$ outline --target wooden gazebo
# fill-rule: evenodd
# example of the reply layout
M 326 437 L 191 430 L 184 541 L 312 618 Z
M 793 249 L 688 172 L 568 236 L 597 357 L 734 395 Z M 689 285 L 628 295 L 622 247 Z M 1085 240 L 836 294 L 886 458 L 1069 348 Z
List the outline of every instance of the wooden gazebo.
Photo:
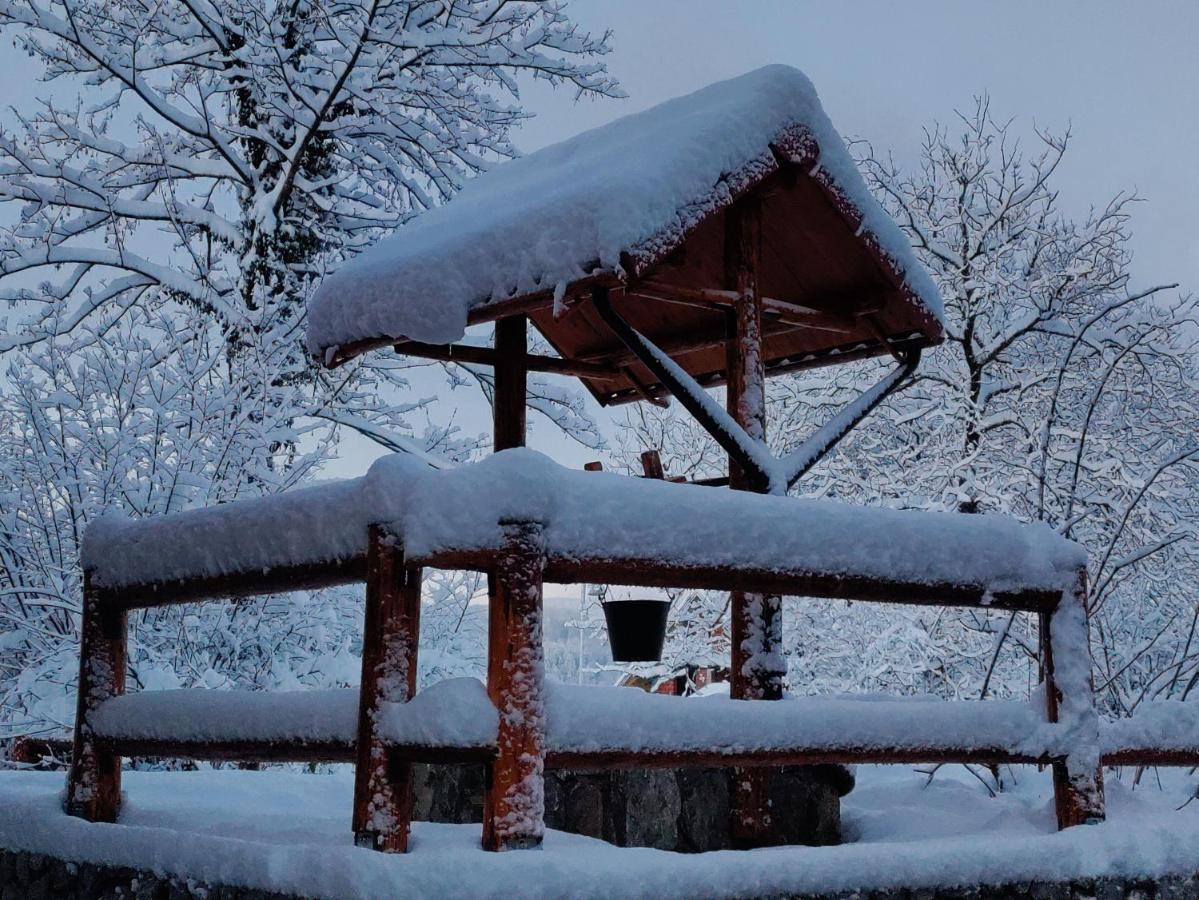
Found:
M 730 455 L 729 484 L 736 489 L 783 493 L 915 368 L 922 349 L 942 340 L 939 295 L 901 232 L 873 199 L 804 75 L 788 67 L 770 66 L 575 137 L 481 176 L 449 204 L 426 214 L 326 281 L 310 304 L 309 347 L 315 358 L 333 368 L 381 346 L 409 356 L 493 367 L 494 448 L 498 450 L 524 445 L 527 372 L 576 376 L 601 405 L 677 399 Z M 765 376 L 884 355 L 895 357 L 895 370 L 785 459 L 774 460 L 765 447 Z M 732 697 L 774 700 L 782 695 L 780 597 L 732 593 Z M 747 844 L 765 840 L 765 776 L 756 770 L 738 776 L 735 819 Z M 468 325 L 495 322 L 493 346 L 459 342 Z M 505 641 L 504 601 L 492 591 L 491 641 Z M 558 355 L 529 353 L 527 332 L 530 321 Z M 726 410 L 713 403 L 704 388 L 727 387 Z

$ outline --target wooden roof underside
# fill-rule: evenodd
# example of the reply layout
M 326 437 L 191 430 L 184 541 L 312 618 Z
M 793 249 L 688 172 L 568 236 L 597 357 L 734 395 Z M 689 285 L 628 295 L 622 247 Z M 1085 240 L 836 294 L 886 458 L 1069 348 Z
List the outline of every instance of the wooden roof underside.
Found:
M 728 313 L 734 298 L 725 264 L 726 212 L 730 204 L 747 200 L 761 203 L 762 247 L 759 288 L 764 300 L 763 358 L 768 376 L 937 344 L 942 338 L 941 328 L 859 223 L 858 213 L 818 169 L 813 170 L 814 147 L 804 145 L 802 153 L 775 151 L 779 167 L 762 178 L 741 180 L 739 193 L 711 199 L 697 225 L 673 241 L 647 241 L 652 250 L 625 255 L 621 275 L 599 268 L 569 285 L 557 309 L 548 290 L 479 306 L 470 313 L 471 325 L 525 313 L 568 366 L 542 368 L 578 376 L 601 405 L 667 397 L 669 393 L 611 332 L 590 303 L 592 288 L 599 283 L 609 288 L 612 305 L 628 323 L 660 347 L 705 387 L 725 383 Z M 479 362 L 477 348 L 448 347 L 440 356 L 427 345 L 407 344 L 414 355 Z M 405 341 L 383 338 L 340 348 L 334 366 L 372 348 L 394 344 L 397 352 L 405 352 Z
M 768 375 L 826 365 L 937 343 L 941 338 L 940 326 L 910 294 L 900 279 L 870 245 L 861 240 L 828 188 L 793 164 L 786 166 L 750 188 L 744 196 L 759 201 L 762 209 L 762 247 L 758 289 L 764 298 L 763 357 Z M 670 253 L 655 261 L 626 260 L 627 280 L 611 283 L 611 304 L 628 323 L 660 347 L 701 384 L 714 387 L 725 382 L 729 309 L 735 296 L 725 267 L 726 207 L 709 215 Z M 588 301 L 591 285 L 580 285 L 580 291 L 569 291 L 565 311 L 555 315 L 552 307 L 533 310 L 530 319 L 563 358 L 610 368 L 614 374 L 581 379 L 602 405 L 667 395 L 655 376 L 638 363 L 606 326 Z

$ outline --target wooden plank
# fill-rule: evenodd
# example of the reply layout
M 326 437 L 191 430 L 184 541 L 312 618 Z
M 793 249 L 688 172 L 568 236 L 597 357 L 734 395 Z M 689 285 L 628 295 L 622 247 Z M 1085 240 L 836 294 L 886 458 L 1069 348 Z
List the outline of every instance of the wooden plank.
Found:
M 418 662 L 421 568 L 406 566 L 400 541 L 382 526 L 373 523 L 369 529 L 365 616 L 357 737 L 353 823 L 356 845 L 386 852 L 406 852 L 411 820 L 412 771 L 409 762 L 392 763 L 378 729 L 383 704 L 407 702 L 415 694 Z
M 505 646 L 490 643 L 490 653 L 502 656 L 502 664 L 489 669 L 488 693 L 499 714 L 497 757 L 488 767 L 484 803 L 483 848 L 491 851 L 540 847 L 544 832 L 545 697 L 542 634 L 542 592 L 545 555 L 541 524 L 530 521 L 505 524 L 505 543 L 496 564 L 496 600 L 505 622 Z
M 729 336 L 727 326 L 720 324 L 671 335 L 655 341 L 655 345 L 664 352 L 675 357 L 710 348 L 723 348 L 727 346 Z M 588 362 L 610 367 L 621 367 L 644 361 L 626 346 L 621 348 L 607 348 L 601 351 L 579 357 Z M 805 327 L 772 321 L 764 326 L 764 333 L 772 336 L 801 330 Z
M 743 566 L 673 564 L 654 559 L 624 558 L 581 558 L 572 555 L 559 557 L 548 555 L 544 580 L 559 583 L 605 583 L 645 587 L 670 587 L 682 589 L 741 590 L 805 597 L 928 606 L 932 605 L 1040 612 L 1054 610 L 1060 599 L 1060 590 L 988 591 L 985 586 L 946 583 L 922 584 L 802 570 L 780 571 Z M 421 556 L 411 562 L 433 568 L 488 571 L 494 557 L 492 551 L 448 550 Z
M 354 741 L 268 741 L 252 740 L 204 741 L 148 739 L 132 739 L 103 737 L 96 740 L 99 745 L 122 757 L 130 758 L 203 760 L 224 762 L 293 763 L 356 763 L 356 745 Z
M 1013 753 L 1003 748 L 954 748 L 931 746 L 916 748 L 785 748 L 754 752 L 728 753 L 692 750 L 656 751 L 577 751 L 547 750 L 546 769 L 626 769 L 668 767 L 736 767 L 835 764 L 923 764 L 956 763 L 986 765 L 1018 764 L 1051 765 L 1052 757 Z M 173 741 L 96 738 L 97 746 L 125 758 L 205 760 L 219 762 L 303 763 L 354 763 L 357 755 L 354 742 Z M 458 747 L 415 745 L 388 745 L 393 760 L 432 764 L 480 764 L 492 761 L 497 753 L 494 747 Z M 1102 753 L 1103 766 L 1199 767 L 1199 746 L 1184 749 L 1174 748 L 1136 747 Z M 36 763 L 43 752 L 68 757 L 72 751 L 72 743 L 50 741 L 45 748 L 32 738 L 29 751 L 16 762 Z
M 846 297 L 831 298 L 829 302 L 817 302 L 809 305 L 766 296 L 760 298 L 763 315 L 776 317 L 804 327 L 843 333 L 855 331 L 859 327 L 855 317 L 866 311 L 875 312 L 884 306 L 884 297 L 877 295 L 866 298 L 859 296 L 852 298 L 853 303 L 846 303 Z M 646 292 L 651 292 L 651 299 L 661 299 L 666 302 L 689 303 L 703 308 L 726 310 L 735 307 L 740 296 L 735 289 L 696 288 L 651 278 L 638 281 L 625 288 L 627 293 L 644 297 Z M 840 309 L 852 309 L 852 315 L 834 311 Z
M 430 344 L 412 341 L 394 344 L 393 350 L 398 354 L 426 359 L 489 366 L 497 365 L 498 352 L 495 348 L 456 344 Z M 619 369 L 599 364 L 534 354 L 525 354 L 525 370 L 585 378 L 601 381 L 608 380 L 621 380 L 624 376 Z
M 1008 749 L 992 747 L 975 748 L 930 746 L 911 748 L 784 748 L 755 751 L 722 752 L 706 750 L 618 750 L 576 751 L 549 750 L 545 763 L 548 769 L 605 770 L 656 768 L 716 768 L 749 769 L 797 765 L 911 764 L 965 764 L 988 765 L 1019 764 L 1044 765 L 1052 763 L 1053 757 L 1014 753 Z
M 124 693 L 126 676 L 127 612 L 104 606 L 85 571 L 83 582 L 83 602 L 77 706 L 71 767 L 69 775 L 65 808 L 67 813 L 94 822 L 116 822 L 120 807 L 121 757 L 97 743 L 91 719 L 103 701 Z
M 174 581 L 116 587 L 98 587 L 94 589 L 101 605 L 110 609 L 136 609 L 190 602 L 242 598 L 265 594 L 316 589 L 360 582 L 365 578 L 366 564 L 365 554 L 359 557 L 293 566 L 282 566 L 264 570 L 258 569 L 215 576 L 198 576 Z
M 1080 574 L 1077 588 L 1071 595 L 1063 599 L 1061 607 L 1052 614 L 1042 614 L 1039 618 L 1039 632 L 1047 721 L 1058 722 L 1061 705 L 1088 706 L 1094 714 L 1093 688 L 1090 679 L 1091 662 L 1085 613 L 1086 603 L 1086 573 L 1084 569 Z M 1083 772 L 1071 768 L 1066 761 L 1058 760 L 1052 766 L 1056 817 L 1059 829 L 1104 820 L 1105 804 L 1102 767 L 1097 759 L 1095 769 Z M 1069 629 L 1074 633 L 1065 635 L 1068 646 L 1081 646 L 1085 655 L 1087 674 L 1085 687 L 1067 684 L 1066 679 L 1057 678 L 1054 654 L 1054 632 Z M 1086 691 L 1086 697 L 1067 697 L 1065 690 Z M 1077 616 L 1069 615 L 1073 610 L 1065 605 L 1069 604 L 1079 612 Z M 1094 738 L 1098 740 L 1097 720 Z

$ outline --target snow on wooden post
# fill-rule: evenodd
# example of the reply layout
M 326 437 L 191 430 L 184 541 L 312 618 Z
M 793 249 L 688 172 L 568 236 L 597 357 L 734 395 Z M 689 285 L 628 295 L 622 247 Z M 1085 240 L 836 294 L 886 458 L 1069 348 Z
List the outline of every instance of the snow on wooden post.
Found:
M 121 782 L 121 761 L 119 756 L 98 745 L 92 726 L 92 719 L 99 706 L 110 698 L 124 693 L 125 679 L 127 630 L 127 611 L 103 604 L 85 569 L 83 580 L 83 607 L 81 629 L 80 668 L 72 761 L 67 788 L 66 811 L 71 815 L 95 822 L 115 822 L 119 811 Z
M 527 317 L 522 314 L 496 320 L 494 339 L 496 358 L 494 369 L 493 412 L 493 452 L 525 446 L 527 427 L 527 365 Z M 488 625 L 489 641 L 495 642 L 493 646 L 506 646 L 505 630 L 508 624 L 503 615 L 503 604 L 498 594 L 495 572 L 488 572 Z M 503 664 L 503 656 L 489 650 L 487 677 L 489 684 L 499 680 L 500 674 L 496 667 Z
M 1047 718 L 1067 729 L 1069 753 L 1065 761 L 1055 762 L 1052 766 L 1056 813 L 1059 829 L 1102 820 L 1105 816 L 1105 803 L 1099 747 L 1098 718 L 1094 703 L 1091 659 L 1086 608 L 1086 573 L 1084 569 L 1079 575 L 1077 588 L 1064 593 L 1056 610 L 1052 614 L 1040 613 L 1040 637 Z
M 488 767 L 484 804 L 483 847 L 492 851 L 540 846 L 544 831 L 545 698 L 542 634 L 542 581 L 546 558 L 541 523 L 523 521 L 505 523 L 505 542 L 498 555 L 495 575 L 496 589 L 491 600 L 498 605 L 505 624 L 503 635 L 490 634 L 488 693 L 499 714 L 498 749 L 496 758 Z
M 391 759 L 378 731 L 382 704 L 407 702 L 415 694 L 418 656 L 421 568 L 405 566 L 403 547 L 386 527 L 372 523 L 368 531 L 365 617 L 357 737 L 357 754 L 352 825 L 357 845 L 387 852 L 406 851 L 411 818 L 412 764 Z
M 765 441 L 765 374 L 762 353 L 762 302 L 758 284 L 762 242 L 761 205 L 756 199 L 742 199 L 726 212 L 725 258 L 726 280 L 738 296 L 730 315 L 730 338 L 727 345 L 727 402 L 729 414 L 754 440 Z M 782 698 L 784 670 L 781 651 L 781 597 L 736 591 L 731 593 L 732 638 L 731 659 L 731 697 L 749 700 L 773 700 Z M 739 846 L 754 846 L 768 843 L 772 824 L 769 797 L 769 772 L 761 769 L 736 769 L 733 774 L 732 835 Z M 740 490 L 762 489 L 733 459 L 729 459 L 730 487 Z

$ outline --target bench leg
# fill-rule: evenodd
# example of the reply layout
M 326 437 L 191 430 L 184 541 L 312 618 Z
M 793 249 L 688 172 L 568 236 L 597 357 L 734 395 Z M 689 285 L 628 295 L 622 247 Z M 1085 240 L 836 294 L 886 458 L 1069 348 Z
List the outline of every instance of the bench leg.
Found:
M 489 621 L 502 621 L 502 629 L 493 628 L 489 636 L 489 695 L 499 714 L 498 753 L 488 768 L 484 802 L 483 847 L 491 851 L 539 847 L 544 835 L 545 693 L 542 636 L 542 581 L 545 559 L 541 528 L 537 523 L 521 522 L 505 525 L 506 543 L 498 558 L 491 602 L 499 605 Z
M 380 526 L 372 525 L 369 530 L 366 597 L 353 813 L 353 828 L 356 845 L 386 852 L 406 852 L 411 820 L 412 764 L 391 760 L 379 732 L 379 718 L 383 704 L 405 702 L 415 694 L 418 658 L 421 569 L 405 566 L 403 550 L 397 539 Z
M 1086 610 L 1085 572 L 1077 590 L 1065 595 L 1054 613 L 1040 615 L 1040 639 L 1048 722 L 1064 721 L 1074 732 L 1069 757 L 1052 765 L 1056 813 L 1059 829 L 1104 820 L 1105 803 L 1102 773 L 1098 752 L 1098 721 L 1094 701 Z
M 121 782 L 121 758 L 98 745 L 90 723 L 96 709 L 109 698 L 124 693 L 126 668 L 127 614 L 124 610 L 104 609 L 85 572 L 84 576 L 79 678 L 72 762 L 69 774 L 65 807 L 68 814 L 94 822 L 115 822 L 119 813 Z

